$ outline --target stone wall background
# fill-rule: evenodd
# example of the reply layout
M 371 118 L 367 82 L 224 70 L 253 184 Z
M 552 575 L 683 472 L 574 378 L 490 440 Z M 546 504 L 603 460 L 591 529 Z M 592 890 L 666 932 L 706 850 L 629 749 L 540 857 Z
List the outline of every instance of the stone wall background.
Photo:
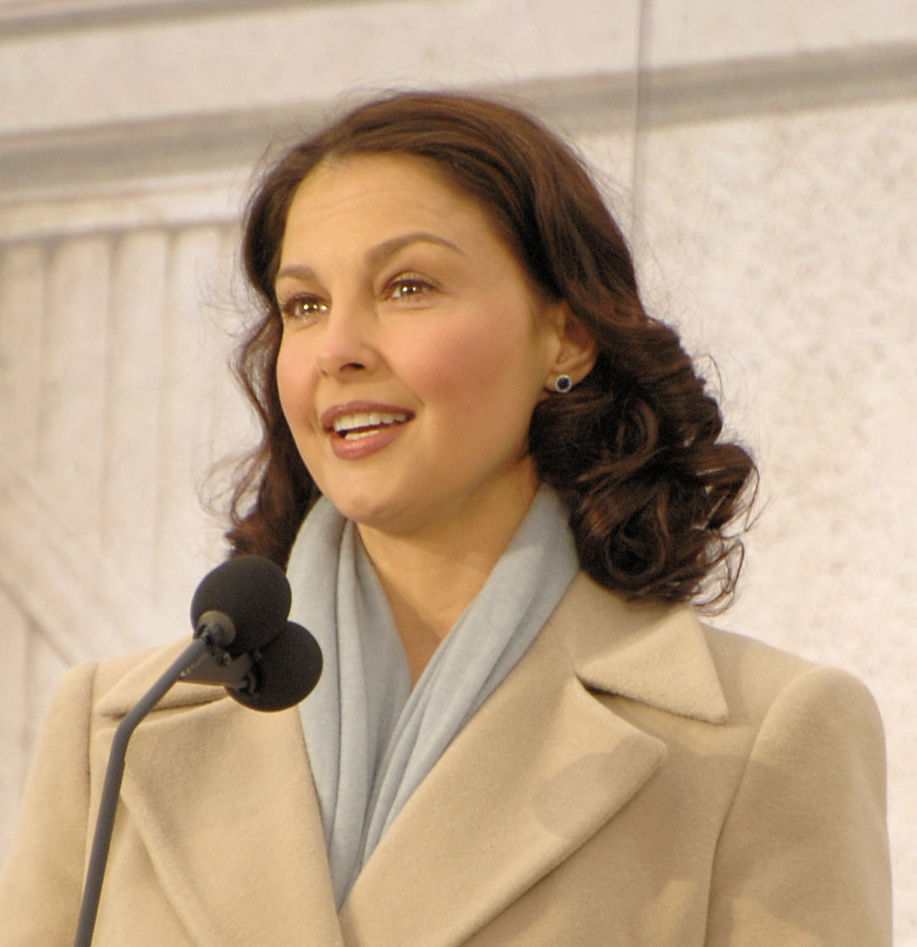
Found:
M 224 368 L 242 301 L 233 277 L 236 225 L 253 167 L 266 147 L 374 90 L 405 86 L 470 88 L 529 104 L 577 143 L 594 167 L 631 238 L 653 311 L 680 327 L 693 353 L 713 356 L 729 424 L 757 452 L 762 470 L 759 511 L 738 601 L 717 623 L 861 675 L 878 698 L 887 726 L 898 945 L 917 946 L 917 832 L 911 812 L 917 788 L 917 741 L 912 720 L 917 669 L 917 474 L 917 315 L 917 7 L 912 0 L 577 0 L 301 0 L 0 0 L 0 668 L 0 858 L 7 848 L 37 728 L 52 692 L 67 666 L 186 635 L 188 602 L 200 576 L 221 558 L 220 525 L 203 511 L 197 497 L 210 464 L 243 445 L 251 426 Z

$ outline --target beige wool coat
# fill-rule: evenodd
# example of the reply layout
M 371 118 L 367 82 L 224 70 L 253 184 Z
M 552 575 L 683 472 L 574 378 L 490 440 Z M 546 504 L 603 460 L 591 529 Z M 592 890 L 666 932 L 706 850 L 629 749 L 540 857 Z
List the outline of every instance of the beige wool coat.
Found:
M 178 684 L 138 729 L 131 743 L 94 944 L 98 947 L 456 947 L 767 947 L 879 947 L 890 944 L 890 884 L 885 820 L 883 736 L 876 708 L 866 689 L 847 673 L 818 667 L 747 639 L 704 627 L 690 608 L 631 607 L 580 575 L 523 659 L 462 731 L 417 790 L 362 872 L 339 915 L 334 905 L 320 817 L 297 711 L 260 715 L 227 698 L 221 688 Z M 70 671 L 45 725 L 14 848 L 0 887 L 0 946 L 69 947 L 73 940 L 83 870 L 113 728 L 178 651 L 170 648 Z

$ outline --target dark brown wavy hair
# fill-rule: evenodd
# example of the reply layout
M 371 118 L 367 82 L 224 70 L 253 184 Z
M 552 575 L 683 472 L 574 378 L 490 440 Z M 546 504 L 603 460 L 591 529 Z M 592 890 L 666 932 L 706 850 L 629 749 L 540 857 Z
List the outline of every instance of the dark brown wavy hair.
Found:
M 323 161 L 364 154 L 407 154 L 433 160 L 459 192 L 478 202 L 536 286 L 550 300 L 565 300 L 598 344 L 595 368 L 569 393 L 549 395 L 534 410 L 529 439 L 539 478 L 556 489 L 568 507 L 582 567 L 599 583 L 632 599 L 674 602 L 697 599 L 708 608 L 730 600 L 742 561 L 741 529 L 733 527 L 747 512 L 756 479 L 755 463 L 739 444 L 721 442 L 722 414 L 673 329 L 645 312 L 638 290 L 633 262 L 623 235 L 582 163 L 560 139 L 526 114 L 495 102 L 463 95 L 415 92 L 394 94 L 366 103 L 288 151 L 264 176 L 248 207 L 242 247 L 245 273 L 257 297 L 259 315 L 239 350 L 234 368 L 261 421 L 264 439 L 237 470 L 227 536 L 234 553 L 259 553 L 284 566 L 297 530 L 319 493 L 299 455 L 281 409 L 275 374 L 282 325 L 273 289 L 289 205 L 300 182 Z

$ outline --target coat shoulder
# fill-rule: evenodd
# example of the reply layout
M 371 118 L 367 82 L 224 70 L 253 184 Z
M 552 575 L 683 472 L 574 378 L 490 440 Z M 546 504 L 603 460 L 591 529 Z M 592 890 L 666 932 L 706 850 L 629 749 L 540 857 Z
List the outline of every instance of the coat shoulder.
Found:
M 732 717 L 760 720 L 767 715 L 775 704 L 787 699 L 809 705 L 813 710 L 821 704 L 854 706 L 860 719 L 870 717 L 876 729 L 882 730 L 875 701 L 864 682 L 843 669 L 819 664 L 750 637 L 701 623 L 701 627 Z

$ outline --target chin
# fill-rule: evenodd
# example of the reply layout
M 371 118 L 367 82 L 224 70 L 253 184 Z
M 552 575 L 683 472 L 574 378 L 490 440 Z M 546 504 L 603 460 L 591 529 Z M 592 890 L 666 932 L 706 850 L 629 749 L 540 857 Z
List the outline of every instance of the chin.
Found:
M 393 514 L 397 516 L 396 509 L 400 510 L 400 505 L 396 507 L 377 494 L 372 496 L 345 496 L 337 495 L 332 491 L 325 495 L 342 516 L 355 522 L 360 525 L 381 528 L 384 523 L 392 518 Z

